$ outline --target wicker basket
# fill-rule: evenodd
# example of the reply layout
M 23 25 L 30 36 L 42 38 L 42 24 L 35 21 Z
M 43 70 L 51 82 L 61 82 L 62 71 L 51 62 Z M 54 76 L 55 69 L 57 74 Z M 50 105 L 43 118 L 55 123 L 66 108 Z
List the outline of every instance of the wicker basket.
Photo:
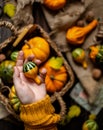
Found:
M 1 21 L 0 24 L 0 26 L 5 26 L 9 28 L 10 28 L 13 33 L 14 34 L 2 43 L 0 44 L 0 48 L 1 52 L 4 52 L 6 49 L 6 53 L 9 54 L 14 50 L 12 49 L 19 48 L 20 48 L 24 42 L 24 40 L 27 40 L 33 37 L 38 36 L 42 37 L 49 43 L 52 54 L 50 55 L 55 54 L 57 56 L 61 56 L 64 60 L 64 66 L 65 66 L 67 70 L 68 76 L 69 77 L 67 82 L 65 86 L 64 86 L 60 92 L 56 92 L 51 95 L 50 94 L 51 100 L 52 103 L 57 100 L 58 100 L 58 101 L 60 105 L 60 111 L 61 119 L 63 118 L 66 111 L 66 107 L 65 103 L 62 98 L 63 95 L 73 86 L 74 80 L 74 76 L 73 72 L 71 68 L 60 51 L 58 49 L 55 43 L 50 39 L 48 35 L 40 26 L 36 24 L 27 26 L 28 30 L 26 34 L 25 32 L 25 35 L 21 36 L 23 37 L 18 39 L 20 40 L 19 44 L 15 44 L 15 42 L 17 39 L 20 33 L 24 29 L 17 31 L 16 28 L 9 22 L 5 21 Z M 6 108 L 9 112 L 11 114 L 16 118 L 19 119 L 19 115 L 15 113 L 15 112 L 9 102 L 9 101 L 8 97 L 3 94 L 3 90 L 6 89 L 10 88 L 9 86 L 5 86 L 5 85 L 1 80 L 0 85 L 0 98 L 1 102 L 5 105 Z

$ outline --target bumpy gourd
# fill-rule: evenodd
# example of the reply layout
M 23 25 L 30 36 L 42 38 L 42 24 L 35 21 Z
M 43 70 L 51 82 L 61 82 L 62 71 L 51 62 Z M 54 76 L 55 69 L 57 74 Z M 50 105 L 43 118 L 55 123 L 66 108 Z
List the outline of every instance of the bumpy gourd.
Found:
M 26 63 L 23 65 L 23 71 L 25 76 L 29 78 L 34 80 L 37 84 L 40 84 L 41 82 L 40 78 L 38 76 L 38 69 L 37 65 L 33 62 L 30 61 Z
M 66 38 L 68 42 L 69 43 L 73 45 L 79 45 L 83 44 L 84 41 L 88 33 L 91 31 L 97 26 L 98 22 L 97 20 L 93 20 L 93 21 L 84 27 L 82 27 L 74 26 L 68 29 L 66 34 Z
M 53 10 L 57 10 L 63 8 L 66 3 L 66 0 L 44 0 L 44 5 L 50 9 Z
M 10 90 L 11 90 L 8 97 L 9 97 L 9 100 L 11 105 L 16 112 L 20 112 L 20 107 L 21 103 L 16 94 L 16 92 L 14 86 L 12 86 Z
M 23 47 L 22 48 L 22 49 L 24 53 L 24 58 L 26 58 L 30 55 L 34 55 L 34 59 L 32 60 L 38 59 L 42 61 L 40 62 L 42 62 L 46 61 L 50 53 L 50 48 L 48 43 L 44 38 L 40 37 L 36 37 L 32 38 L 28 41 L 27 41 Z

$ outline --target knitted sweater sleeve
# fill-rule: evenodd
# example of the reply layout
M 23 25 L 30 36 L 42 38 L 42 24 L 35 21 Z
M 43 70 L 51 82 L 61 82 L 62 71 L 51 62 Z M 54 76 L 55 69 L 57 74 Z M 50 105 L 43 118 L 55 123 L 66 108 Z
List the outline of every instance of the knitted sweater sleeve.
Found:
M 55 110 L 50 101 L 50 98 L 47 94 L 46 97 L 38 102 L 32 104 L 22 105 L 21 108 L 21 112 L 20 117 L 23 122 L 24 122 L 25 130 L 57 130 L 57 129 L 56 125 L 59 120 L 60 120 L 60 116 L 59 114 L 55 114 Z

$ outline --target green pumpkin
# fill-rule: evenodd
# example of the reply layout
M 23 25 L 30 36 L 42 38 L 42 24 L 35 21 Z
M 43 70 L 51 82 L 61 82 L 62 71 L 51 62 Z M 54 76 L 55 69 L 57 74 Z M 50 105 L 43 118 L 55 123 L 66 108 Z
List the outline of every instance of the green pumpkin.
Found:
M 16 61 L 19 51 L 13 51 L 10 56 L 11 60 Z
M 85 51 L 81 48 L 77 48 L 73 50 L 72 53 L 72 57 L 74 60 L 75 61 L 83 66 L 83 68 L 87 68 L 87 64 L 85 58 Z
M 3 81 L 5 84 L 9 84 L 13 83 L 13 72 L 14 70 L 13 69 L 15 65 L 15 62 L 11 60 L 6 60 L 2 62 L 1 61 L 0 68 L 0 77 Z
M 88 120 L 84 122 L 82 129 L 83 130 L 98 130 L 98 125 L 95 120 L 89 119 Z

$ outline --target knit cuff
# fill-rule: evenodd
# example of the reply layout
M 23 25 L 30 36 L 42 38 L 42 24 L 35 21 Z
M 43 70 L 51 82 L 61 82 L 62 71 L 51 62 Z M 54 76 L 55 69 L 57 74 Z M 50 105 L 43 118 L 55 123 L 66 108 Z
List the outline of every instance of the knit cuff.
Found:
M 60 120 L 60 116 L 56 114 L 54 114 L 55 110 L 51 103 L 50 98 L 47 94 L 46 97 L 43 99 L 37 102 L 32 104 L 22 105 L 21 108 L 21 112 L 20 116 L 22 121 L 26 124 L 29 125 L 27 124 L 31 125 L 35 125 L 35 126 L 40 124 L 41 126 L 42 124 L 45 125 L 54 124 L 58 122 Z

